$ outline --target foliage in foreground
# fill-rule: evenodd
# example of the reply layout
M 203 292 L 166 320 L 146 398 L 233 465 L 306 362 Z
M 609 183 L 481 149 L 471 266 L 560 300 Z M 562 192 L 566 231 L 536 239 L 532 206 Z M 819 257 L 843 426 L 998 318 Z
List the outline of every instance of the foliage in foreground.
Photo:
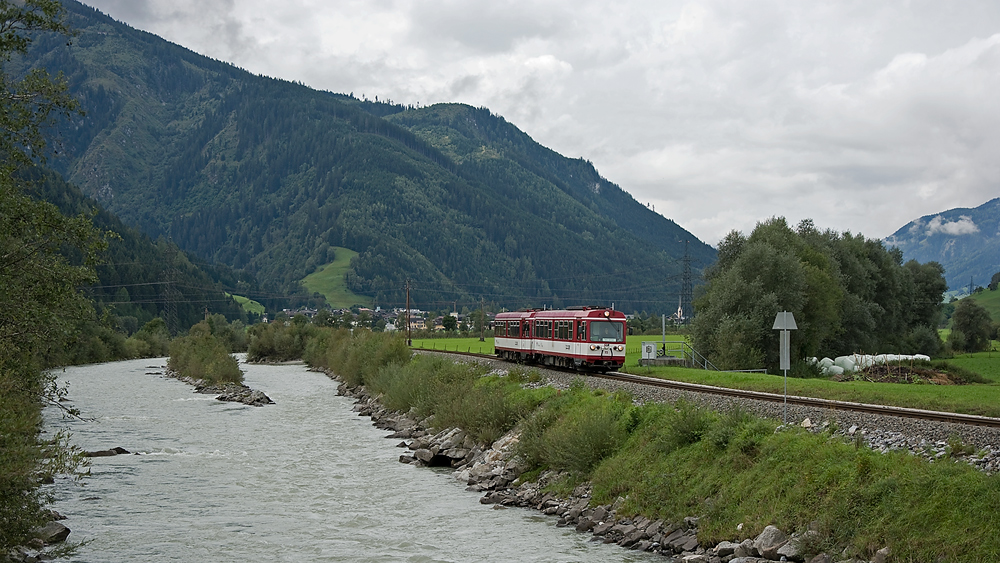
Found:
M 52 376 L 42 373 L 43 358 L 71 342 L 80 322 L 93 316 L 93 309 L 77 288 L 96 279 L 91 265 L 104 245 L 104 235 L 84 216 L 66 218 L 53 206 L 25 196 L 27 171 L 41 160 L 46 151 L 43 130 L 57 114 L 68 114 L 77 106 L 66 94 L 65 81 L 51 78 L 43 71 L 33 71 L 18 80 L 6 73 L 6 65 L 14 53 L 25 54 L 34 34 L 47 31 L 69 32 L 62 22 L 63 7 L 55 0 L 0 1 L 0 156 L 0 272 L 0 399 L 0 553 L 28 542 L 33 529 L 48 519 L 43 507 L 48 499 L 38 486 L 56 472 L 75 470 L 78 460 L 60 437 L 44 439 L 41 435 L 41 410 L 44 400 L 56 400 Z M 71 248 L 80 260 L 70 264 L 62 250 Z
M 204 321 L 192 327 L 188 336 L 175 338 L 170 345 L 170 356 L 167 367 L 179 375 L 203 380 L 211 384 L 234 383 L 243 383 L 243 374 L 224 340 L 212 334 L 212 330 L 208 322 Z

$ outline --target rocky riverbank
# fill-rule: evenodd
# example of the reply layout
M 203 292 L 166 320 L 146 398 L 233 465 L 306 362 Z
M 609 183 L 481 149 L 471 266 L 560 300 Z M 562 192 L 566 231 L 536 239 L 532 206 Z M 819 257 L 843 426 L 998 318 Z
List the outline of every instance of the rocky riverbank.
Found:
M 216 395 L 216 400 L 227 402 L 236 402 L 252 406 L 262 406 L 275 403 L 266 394 L 258 390 L 254 390 L 243 384 L 234 383 L 218 384 L 212 384 L 202 380 L 180 375 L 170 370 L 161 372 L 164 376 L 180 380 L 193 386 L 196 393 Z
M 545 491 L 546 486 L 566 476 L 555 472 L 543 472 L 535 481 L 522 483 L 519 479 L 525 469 L 514 454 L 518 439 L 516 432 L 509 433 L 492 444 L 478 444 L 461 429 L 453 428 L 434 433 L 428 431 L 428 420 L 418 420 L 414 415 L 390 412 L 361 387 L 352 388 L 342 383 L 339 388 L 340 394 L 357 399 L 354 409 L 361 416 L 369 416 L 376 427 L 392 432 L 386 438 L 402 440 L 397 445 L 408 450 L 398 458 L 400 462 L 431 467 L 448 467 L 454 470 L 454 476 L 465 484 L 468 490 L 483 493 L 480 502 L 497 508 L 518 507 L 534 509 L 557 519 L 556 526 L 574 527 L 578 532 L 590 534 L 594 541 L 618 544 L 624 548 L 660 554 L 676 561 L 691 563 L 752 563 L 772 561 L 795 561 L 813 563 L 862 562 L 846 553 L 817 553 L 822 537 L 814 530 L 789 535 L 771 525 L 752 538 L 742 534 L 742 524 L 733 533 L 733 541 L 725 541 L 715 545 L 703 545 L 697 540 L 699 516 L 693 515 L 678 522 L 667 522 L 620 514 L 621 499 L 610 505 L 591 506 L 591 492 L 588 484 L 579 485 L 568 497 L 560 497 Z M 873 562 L 884 563 L 889 555 L 887 548 L 876 552 Z

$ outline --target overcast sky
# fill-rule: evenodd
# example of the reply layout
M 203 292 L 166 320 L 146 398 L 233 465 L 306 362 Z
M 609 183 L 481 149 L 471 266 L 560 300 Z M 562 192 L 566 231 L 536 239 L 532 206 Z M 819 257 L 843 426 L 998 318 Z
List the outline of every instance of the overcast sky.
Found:
M 749 232 L 757 222 L 779 214 L 793 223 L 811 217 L 819 227 L 883 238 L 917 217 L 957 207 L 975 207 L 1000 195 L 1000 2 L 882 1 L 681 1 L 497 0 L 486 2 L 447 0 L 91 0 L 87 3 L 118 19 L 201 53 L 257 73 L 302 82 L 314 88 L 409 104 L 458 102 L 487 107 L 561 155 L 590 159 L 602 175 L 714 246 L 731 229 Z

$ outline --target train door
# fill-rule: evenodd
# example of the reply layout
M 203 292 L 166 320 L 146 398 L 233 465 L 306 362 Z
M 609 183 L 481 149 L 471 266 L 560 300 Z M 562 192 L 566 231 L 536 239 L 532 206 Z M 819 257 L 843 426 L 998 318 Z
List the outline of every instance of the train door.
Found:
M 573 347 L 574 356 L 578 359 L 586 354 L 585 348 L 587 339 L 587 323 L 583 320 L 577 320 L 575 324 L 575 329 Z

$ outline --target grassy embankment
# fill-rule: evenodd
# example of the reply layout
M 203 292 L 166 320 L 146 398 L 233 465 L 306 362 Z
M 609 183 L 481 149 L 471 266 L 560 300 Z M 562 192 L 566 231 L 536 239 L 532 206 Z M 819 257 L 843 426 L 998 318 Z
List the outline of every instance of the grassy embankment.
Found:
M 353 293 L 346 287 L 344 276 L 350 266 L 350 260 L 359 254 L 351 249 L 339 247 L 334 247 L 335 257 L 334 261 L 321 267 L 301 280 L 302 285 L 311 293 L 318 293 L 323 295 L 329 305 L 334 308 L 347 308 L 356 305 L 363 305 L 367 306 L 371 304 L 371 298 Z
M 247 297 L 239 295 L 226 293 L 226 297 L 232 297 L 245 311 L 259 315 L 265 314 L 265 307 L 260 303 Z
M 980 293 L 974 294 L 966 298 L 974 301 L 979 305 L 985 308 L 989 313 L 994 322 L 1000 321 L 1000 290 L 993 291 L 987 290 Z
M 788 378 L 788 394 L 853 402 L 880 404 L 922 409 L 1000 417 L 1000 353 L 983 352 L 956 356 L 946 362 L 981 374 L 990 383 L 961 385 L 948 385 L 873 383 L 864 381 L 837 382 L 826 379 L 804 379 Z M 719 372 L 675 367 L 638 367 L 638 361 L 641 355 L 641 341 L 660 341 L 661 337 L 640 335 L 628 337 L 626 352 L 626 371 L 635 374 L 700 384 L 771 393 L 783 393 L 785 382 L 783 376 L 758 373 Z M 488 337 L 484 343 L 475 338 L 413 340 L 413 348 L 477 352 L 481 346 L 483 354 L 493 354 L 493 341 Z M 667 341 L 684 340 L 684 335 L 667 335 Z
M 965 465 L 944 460 L 934 463 L 903 453 L 879 454 L 830 434 L 812 434 L 795 427 L 775 433 L 777 423 L 738 412 L 719 414 L 687 404 L 633 406 L 630 396 L 589 390 L 581 383 L 566 391 L 522 388 L 522 383 L 537 378 L 532 372 L 515 368 L 507 378 L 488 374 L 482 366 L 454 363 L 439 357 L 411 355 L 398 335 L 322 331 L 309 340 L 304 359 L 313 366 L 333 367 L 346 382 L 366 385 L 373 394 L 381 394 L 387 407 L 405 412 L 415 408 L 420 416 L 430 416 L 436 428 L 459 426 L 486 442 L 521 423 L 521 453 L 532 467 L 525 479 L 546 468 L 568 472 L 556 490 L 568 491 L 583 480 L 593 483 L 593 503 L 606 504 L 622 498 L 621 515 L 634 514 L 676 522 L 686 516 L 700 516 L 699 537 L 703 544 L 753 537 L 769 523 L 789 531 L 802 531 L 811 523 L 818 524 L 820 534 L 808 549 L 811 553 L 847 551 L 868 558 L 880 547 L 890 546 L 897 561 L 1000 561 L 1000 514 L 994 509 L 1000 502 L 1000 477 L 985 475 Z

